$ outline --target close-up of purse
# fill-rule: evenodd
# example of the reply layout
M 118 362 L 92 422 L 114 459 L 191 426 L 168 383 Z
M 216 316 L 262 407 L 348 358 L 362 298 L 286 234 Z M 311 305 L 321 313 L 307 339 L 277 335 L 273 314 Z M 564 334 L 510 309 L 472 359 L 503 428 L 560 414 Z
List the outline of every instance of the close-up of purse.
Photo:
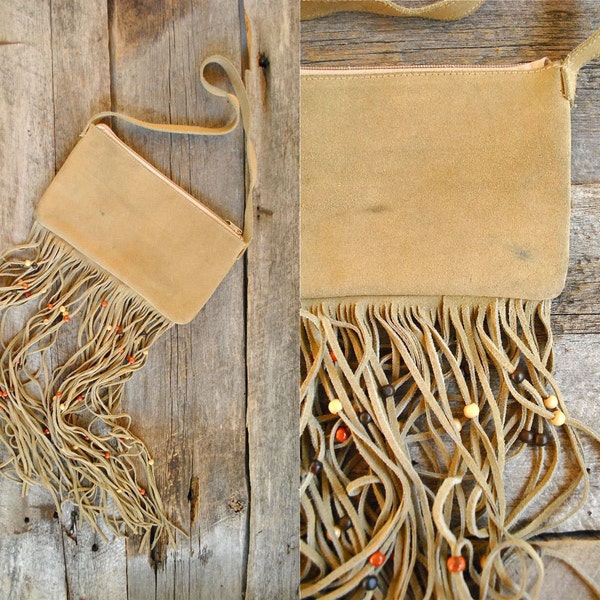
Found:
M 229 60 L 217 54 L 203 61 L 199 79 L 207 92 L 227 100 L 234 113 L 229 123 L 220 127 L 147 123 L 118 113 L 104 112 L 94 116 L 37 205 L 29 240 L 2 253 L 0 265 L 1 357 L 0 392 L 1 440 L 10 457 L 1 466 L 0 472 L 23 485 L 24 494 L 31 485 L 40 485 L 50 492 L 58 511 L 67 500 L 78 508 L 80 524 L 85 521 L 106 540 L 100 524 L 105 523 L 116 535 L 140 534 L 140 548 L 151 542 L 152 546 L 165 534 L 174 545 L 173 529 L 188 535 L 168 519 L 156 484 L 152 457 L 144 442 L 131 432 L 130 418 L 123 410 L 124 385 L 147 361 L 148 349 L 171 326 L 192 321 L 251 242 L 256 159 L 251 139 L 249 102 L 241 75 Z M 225 135 L 243 123 L 248 179 L 243 229 L 224 219 L 173 182 L 123 142 L 102 119 L 116 117 L 143 128 L 172 134 Z M 217 66 L 225 72 L 234 93 L 207 82 L 205 70 Z M 57 344 L 69 350 L 61 364 L 53 364 L 49 353 Z
M 516 64 L 386 66 L 323 68 L 313 65 L 301 68 L 301 463 L 301 598 L 472 598 L 493 598 L 538 597 L 543 581 L 545 555 L 552 555 L 540 536 L 576 513 L 583 501 L 569 502 L 576 490 L 585 499 L 590 485 L 580 437 L 599 438 L 587 425 L 574 419 L 553 375 L 554 361 L 550 303 L 564 289 L 569 256 L 571 165 L 571 117 L 579 69 L 600 54 L 600 29 L 559 61 L 547 58 Z M 387 1 L 301 0 L 303 20 L 346 11 L 446 20 L 464 18 L 483 3 L 443 0 L 417 8 L 404 8 Z M 508 498 L 506 475 L 515 460 L 528 472 L 517 499 Z M 567 463 L 572 477 L 551 496 L 542 496 Z M 593 582 L 571 564 L 597 595 L 600 591 Z

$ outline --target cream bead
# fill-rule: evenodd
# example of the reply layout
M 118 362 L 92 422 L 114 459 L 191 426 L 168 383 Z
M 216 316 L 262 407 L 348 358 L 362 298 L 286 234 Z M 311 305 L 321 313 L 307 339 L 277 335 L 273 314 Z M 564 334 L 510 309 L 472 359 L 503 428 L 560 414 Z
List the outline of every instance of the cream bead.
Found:
M 479 415 L 480 411 L 479 407 L 476 403 L 472 403 L 467 405 L 466 405 L 463 410 L 464 415 L 467 419 L 471 419 L 475 418 Z
M 31 260 L 25 260 L 24 262 L 24 266 L 26 267 L 30 267 L 32 263 Z
M 333 414 L 335 414 L 339 413 L 342 409 L 342 404 L 340 400 L 339 399 L 335 399 L 331 401 L 330 401 L 328 405 L 328 407 L 329 411 Z
M 341 529 L 337 526 L 334 526 L 333 529 L 335 537 L 339 539 L 341 537 L 342 533 Z M 331 535 L 328 531 L 327 533 L 327 537 L 330 541 L 332 540 Z
M 554 415 L 552 419 L 550 419 L 550 423 L 556 426 L 561 426 L 565 423 L 566 419 L 565 415 L 562 411 L 558 410 L 554 410 Z
M 551 395 L 546 398 L 543 401 L 545 407 L 550 410 L 557 408 L 558 404 L 558 400 L 556 396 L 555 395 Z
M 454 418 L 453 421 L 455 427 L 458 432 L 460 432 L 462 429 L 462 422 L 460 419 L 456 418 Z

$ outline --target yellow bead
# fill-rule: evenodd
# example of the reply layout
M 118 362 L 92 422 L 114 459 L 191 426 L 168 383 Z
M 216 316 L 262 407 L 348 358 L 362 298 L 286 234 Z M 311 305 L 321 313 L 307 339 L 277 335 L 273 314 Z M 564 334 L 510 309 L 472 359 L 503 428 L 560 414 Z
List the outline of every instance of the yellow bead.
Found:
M 46 324 L 50 321 L 49 320 L 48 318 L 44 318 L 43 321 L 44 324 Z
M 106 331 L 110 331 L 112 330 L 112 326 L 111 325 L 107 325 L 106 327 Z
M 142 353 L 144 355 L 148 355 L 148 350 L 143 350 Z
M 154 459 L 150 458 L 148 461 L 149 466 L 150 465 L 153 465 L 154 463 Z
M 333 414 L 335 414 L 339 413 L 342 409 L 342 404 L 340 400 L 339 399 L 335 399 L 331 401 L 330 400 L 328 407 L 329 411 Z
M 562 411 L 558 410 L 554 410 L 554 416 L 551 420 L 550 418 L 550 423 L 556 426 L 561 426 L 565 423 L 566 419 L 565 415 Z
M 545 407 L 550 410 L 557 408 L 558 404 L 558 400 L 556 396 L 555 395 L 551 395 L 546 398 L 543 401 Z
M 77 450 L 78 448 L 78 446 L 77 445 L 73 445 L 72 448 L 73 450 Z
M 60 403 L 59 407 L 61 411 L 64 411 L 66 407 L 67 406 L 63 403 Z
M 464 415 L 467 419 L 471 419 L 475 418 L 479 415 L 480 411 L 479 407 L 476 403 L 472 403 L 467 405 L 466 405 L 463 410 Z
M 61 305 L 59 308 L 59 311 L 64 314 L 64 313 L 68 312 L 67 311 L 66 307 Z
M 456 418 L 454 418 L 453 421 L 455 427 L 458 432 L 460 432 L 462 429 L 462 422 L 460 419 Z

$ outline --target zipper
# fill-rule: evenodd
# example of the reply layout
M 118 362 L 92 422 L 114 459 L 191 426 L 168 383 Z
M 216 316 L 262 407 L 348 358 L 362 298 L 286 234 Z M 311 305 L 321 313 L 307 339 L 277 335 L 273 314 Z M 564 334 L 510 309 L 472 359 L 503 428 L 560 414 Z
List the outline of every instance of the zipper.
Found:
M 525 71 L 541 69 L 550 65 L 554 62 L 547 57 L 546 57 L 527 63 L 499 64 L 491 65 L 467 65 L 445 64 L 409 65 L 403 65 L 365 66 L 359 67 L 343 66 L 325 67 L 319 66 L 301 67 L 302 73 L 307 75 L 314 74 L 321 74 L 329 72 L 348 72 L 352 74 L 375 74 L 379 72 L 383 73 L 409 71 L 428 71 L 449 70 L 466 72 L 474 70 L 483 71 Z
M 241 239 L 243 233 L 241 229 L 232 222 L 223 218 L 204 205 L 181 187 L 176 184 L 134 151 L 117 136 L 110 127 L 104 124 L 99 124 L 95 126 L 100 129 L 103 133 L 118 143 L 118 145 L 149 170 L 195 206 L 214 220 L 232 232 L 237 237 Z

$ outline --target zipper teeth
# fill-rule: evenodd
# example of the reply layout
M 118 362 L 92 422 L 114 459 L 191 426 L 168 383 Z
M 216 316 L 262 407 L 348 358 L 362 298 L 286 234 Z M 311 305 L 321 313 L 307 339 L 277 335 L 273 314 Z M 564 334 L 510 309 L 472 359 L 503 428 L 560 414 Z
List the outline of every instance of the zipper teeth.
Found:
M 387 65 L 377 66 L 373 65 L 361 66 L 331 66 L 329 67 L 317 65 L 313 66 L 304 66 L 300 69 L 305 72 L 316 71 L 353 71 L 378 70 L 385 71 L 389 70 L 393 71 L 414 70 L 442 69 L 455 69 L 468 71 L 473 70 L 504 70 L 508 69 L 515 70 L 527 70 L 528 66 L 539 62 L 539 67 L 532 68 L 539 68 L 549 65 L 552 61 L 548 58 L 543 58 L 534 61 L 523 63 L 499 64 L 486 65 L 472 64 L 432 64 L 410 65 Z
M 129 154 L 154 174 L 189 201 L 196 207 L 222 225 L 229 231 L 241 239 L 242 231 L 230 221 L 226 220 L 200 202 L 185 190 L 176 184 L 148 162 L 140 156 L 119 138 L 108 125 L 100 124 L 95 126 L 112 139 Z

